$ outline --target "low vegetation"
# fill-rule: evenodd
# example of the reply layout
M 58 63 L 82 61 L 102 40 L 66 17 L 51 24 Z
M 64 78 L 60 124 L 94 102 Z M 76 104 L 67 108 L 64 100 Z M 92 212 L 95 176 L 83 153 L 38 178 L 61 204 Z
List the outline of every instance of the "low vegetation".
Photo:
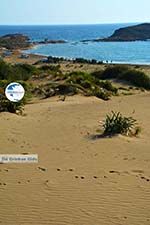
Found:
M 106 117 L 106 118 L 103 124 L 104 134 L 106 136 L 111 136 L 119 134 L 131 136 L 137 136 L 141 130 L 140 127 L 136 127 L 137 122 L 134 118 L 130 117 L 126 117 L 124 116 L 119 112 L 113 112 L 112 110 L 111 114 L 107 114 Z
M 34 73 L 38 72 L 37 71 L 36 67 L 32 66 L 33 65 L 24 64 L 20 64 L 12 65 L 7 63 L 2 60 L 0 60 L 0 80 L 5 80 L 14 81 L 19 80 L 26 81 L 30 79 Z
M 73 95 L 78 93 L 82 94 L 86 96 L 95 96 L 104 100 L 109 100 L 112 95 L 116 95 L 117 94 L 117 90 L 109 81 L 105 81 L 99 80 L 91 75 L 91 74 L 83 72 L 71 72 L 73 73 L 62 75 L 55 77 L 55 80 L 35 88 L 35 93 L 43 94 L 45 98 L 56 95 Z
M 92 65 L 96 64 L 99 65 L 104 63 L 102 61 L 98 61 L 94 59 L 90 59 L 92 60 L 88 59 L 80 58 L 68 59 L 61 57 L 56 57 L 50 56 L 47 58 L 48 59 L 44 61 L 46 63 L 52 63 L 56 64 L 62 62 L 69 62 L 74 63 L 89 64 L 94 64 Z M 44 62 L 43 61 L 39 61 L 38 64 L 42 63 Z
M 89 73 L 81 72 L 74 72 L 67 75 L 67 82 L 71 84 L 75 84 L 79 85 L 83 88 L 85 89 L 86 95 L 91 95 L 95 96 L 104 100 L 108 100 L 111 95 L 116 95 L 117 93 L 117 89 L 113 86 L 111 82 L 107 81 L 103 81 L 96 78 L 90 74 Z
M 118 95 L 118 90 L 109 79 L 124 80 L 135 86 L 145 89 L 150 90 L 150 79 L 147 75 L 140 71 L 136 69 L 132 69 L 126 66 L 108 66 L 103 70 L 92 73 L 78 71 L 69 73 L 63 73 L 59 64 L 54 65 L 52 64 L 33 65 L 25 64 L 18 64 L 12 65 L 0 60 L 0 93 L 4 98 L 4 91 L 7 85 L 11 82 L 18 82 L 22 84 L 26 90 L 26 94 L 23 102 L 16 104 L 11 103 L 2 97 L 0 100 L 0 111 L 8 111 L 15 112 L 26 103 L 31 96 L 43 98 L 47 98 L 58 95 L 62 95 L 65 96 L 70 95 L 81 94 L 87 96 L 97 96 L 95 97 L 105 100 L 109 100 L 113 96 Z M 57 57 L 49 57 L 50 60 L 56 60 L 57 63 L 60 62 Z M 76 59 L 75 63 L 76 62 L 88 63 L 82 59 Z M 92 61 L 90 63 L 97 63 L 99 62 Z
M 12 102 L 8 100 L 5 98 L 0 98 L 0 112 L 8 112 L 18 114 L 22 114 L 24 107 L 24 100 L 22 101 L 16 102 Z
M 108 79 L 112 79 L 123 80 L 128 82 L 133 85 L 137 87 L 143 88 L 147 90 L 150 90 L 150 77 L 143 72 L 136 69 L 132 69 L 128 67 L 123 65 L 118 65 L 120 66 L 111 66 L 107 67 L 104 71 L 97 71 L 93 73 L 93 77 L 94 75 L 96 78 L 105 80 Z

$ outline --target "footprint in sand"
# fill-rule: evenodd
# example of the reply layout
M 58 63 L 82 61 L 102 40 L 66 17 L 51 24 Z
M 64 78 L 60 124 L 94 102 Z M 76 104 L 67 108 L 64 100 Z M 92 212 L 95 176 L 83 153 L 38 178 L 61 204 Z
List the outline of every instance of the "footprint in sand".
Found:
M 83 176 L 79 177 L 82 179 L 85 179 L 85 177 Z
M 71 168 L 70 167 L 69 171 L 72 172 L 75 170 Z
M 131 172 L 134 174 L 136 174 L 136 177 L 140 177 L 141 179 L 146 181 L 149 182 L 150 182 L 150 178 L 144 176 L 141 174 L 144 174 L 144 171 L 142 170 L 136 169 L 138 170 L 132 170 Z
M 56 168 L 58 169 L 56 170 L 60 172 L 62 170 L 60 168 Z
M 144 171 L 139 169 L 134 169 L 136 170 L 132 170 L 131 172 L 140 174 L 143 173 L 144 173 Z
M 43 183 L 46 185 L 48 185 L 49 181 L 50 180 L 47 180 Z
M 8 184 L 4 183 L 0 183 L 0 186 L 6 186 Z
M 146 180 L 148 183 L 150 180 L 150 179 L 143 176 L 141 176 L 141 179 Z
M 121 172 L 112 170 L 108 172 L 112 174 L 114 174 L 112 173 L 120 175 L 120 173 Z
M 46 171 L 46 168 L 40 167 L 38 167 L 38 169 L 44 172 Z
M 93 176 L 94 179 L 98 179 L 98 177 L 97 176 Z

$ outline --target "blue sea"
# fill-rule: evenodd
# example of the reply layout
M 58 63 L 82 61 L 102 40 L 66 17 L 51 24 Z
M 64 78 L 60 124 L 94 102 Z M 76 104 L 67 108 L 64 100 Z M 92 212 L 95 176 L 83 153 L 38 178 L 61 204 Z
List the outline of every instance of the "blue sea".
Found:
M 101 38 L 110 36 L 116 29 L 135 24 L 101 24 L 99 25 L 61 25 L 39 26 L 0 26 L 0 35 L 10 34 L 15 33 L 20 33 L 28 35 L 32 41 L 38 41 L 43 40 L 46 38 L 54 40 L 65 40 L 68 42 L 64 44 L 53 44 L 41 45 L 37 46 L 32 49 L 25 51 L 28 53 L 41 54 L 47 56 L 53 56 L 69 58 L 77 58 L 81 57 L 87 59 L 95 59 L 101 61 L 107 61 L 115 63 L 145 64 L 150 64 L 150 41 L 122 42 L 93 42 L 81 43 L 82 40 Z

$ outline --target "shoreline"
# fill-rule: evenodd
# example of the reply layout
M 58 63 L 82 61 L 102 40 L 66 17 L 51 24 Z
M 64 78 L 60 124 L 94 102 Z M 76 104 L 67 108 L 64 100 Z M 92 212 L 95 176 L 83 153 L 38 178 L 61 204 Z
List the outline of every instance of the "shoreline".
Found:
M 29 56 L 29 58 L 33 58 L 36 59 L 36 58 L 40 60 L 44 59 L 48 57 L 52 57 L 60 59 L 63 58 L 63 59 L 60 63 L 66 62 L 67 63 L 74 63 L 74 64 L 76 63 L 72 61 L 78 58 L 72 58 L 66 57 L 66 58 L 62 56 L 46 55 L 38 53 L 29 53 L 25 50 L 18 49 L 18 50 L 13 51 L 12 56 L 18 54 L 18 55 L 25 54 Z M 135 66 L 150 68 L 150 63 L 143 63 L 143 64 L 138 62 L 136 63 L 122 62 L 112 61 L 114 62 L 109 62 L 103 61 L 101 65 L 107 66 L 120 65 L 131 66 Z M 94 60 L 92 59 L 82 58 L 85 60 Z M 5 59 L 9 59 L 12 57 L 5 57 L 4 61 Z M 25 61 L 25 63 L 29 63 L 27 58 Z M 96 63 L 92 65 L 97 65 Z M 34 45 L 33 49 L 35 47 Z M 89 64 L 91 63 L 86 63 Z
M 93 63 L 93 65 L 98 65 L 98 63 L 100 63 L 103 65 L 119 65 L 134 66 L 145 67 L 149 68 L 150 66 L 150 62 L 145 63 L 139 62 L 126 62 L 106 60 L 99 60 L 92 58 L 91 59 L 89 58 L 75 57 L 77 58 L 69 57 L 59 56 L 37 53 L 39 52 L 35 53 L 30 52 L 30 50 L 36 49 L 40 46 L 50 45 L 51 44 L 33 44 L 33 45 L 27 48 L 23 49 L 10 50 L 6 49 L 4 50 L 0 49 L 0 57 L 7 61 L 10 61 L 11 63 L 11 57 L 12 59 L 14 55 L 24 55 L 22 54 L 28 55 L 30 59 L 32 58 L 36 59 L 41 60 L 45 58 L 50 57 L 58 59 L 62 59 L 62 62 L 59 63 L 61 63 L 64 61 L 68 63 L 75 63 L 74 60 L 79 59 L 81 59 L 87 61 L 91 61 L 93 60 L 97 62 L 97 63 Z M 2 55 L 4 51 L 9 51 L 12 53 L 11 56 L 7 56 L 3 58 Z M 28 58 L 27 60 L 26 58 L 25 63 L 29 63 Z M 16 57 L 16 63 L 18 61 Z M 55 45 L 54 43 L 51 45 Z M 13 62 L 14 64 L 14 59 Z M 91 63 L 86 63 L 89 64 Z
M 46 39 L 38 41 L 34 41 L 29 38 L 28 36 L 21 34 L 10 34 L 0 37 L 5 44 L 6 45 L 2 44 L 0 48 L 0 55 L 3 59 L 3 54 L 5 56 L 4 57 L 9 56 L 15 52 L 18 52 L 23 55 L 24 53 L 25 55 L 37 57 L 36 56 L 44 58 L 49 57 L 55 58 L 57 63 L 57 58 L 60 63 L 60 59 L 67 62 L 81 61 L 81 63 L 86 63 L 92 62 L 92 64 L 101 64 L 99 63 L 106 65 L 119 65 L 140 66 L 150 66 L 150 61 L 148 61 L 149 57 L 145 62 L 141 58 L 141 62 L 137 60 L 133 56 L 132 59 L 131 59 L 125 55 L 123 56 L 125 57 L 116 57 L 117 52 L 115 53 L 109 54 L 109 52 L 106 52 L 102 47 L 100 54 L 101 55 L 103 55 L 104 59 L 99 59 L 99 54 L 94 55 L 90 52 L 93 48 L 93 52 L 95 48 L 93 45 L 91 50 L 90 51 L 91 45 L 89 49 L 84 47 L 83 46 L 83 50 L 84 54 L 80 52 L 80 45 L 74 52 L 74 48 L 72 50 L 74 54 L 66 53 L 67 56 L 62 55 L 62 52 L 66 52 L 65 51 L 64 47 L 60 48 L 58 52 L 57 50 L 58 45 L 63 45 L 68 43 L 70 48 L 70 46 L 73 43 L 69 41 L 61 39 Z M 40 48 L 41 46 L 44 52 L 44 47 L 46 47 L 46 49 L 47 54 L 38 52 L 42 49 Z M 47 49 L 49 45 L 57 45 L 55 50 L 55 48 L 53 48 Z M 77 43 L 81 43 L 86 41 L 85 40 L 78 40 Z M 111 51 L 111 49 L 108 50 L 113 52 L 113 47 Z M 124 60 L 126 57 L 127 61 Z M 48 53 L 51 52 L 51 54 Z
M 119 65 L 134 66 L 139 66 L 150 67 L 150 61 L 149 63 L 145 63 L 135 62 L 134 63 L 130 62 L 122 62 L 114 61 L 110 62 L 109 59 L 107 63 L 106 61 L 108 60 L 103 60 L 105 61 L 100 61 L 102 62 L 103 65 L 111 65 L 109 66 L 113 65 L 111 66 L 115 65 Z M 32 56 L 33 55 L 43 57 L 43 58 L 52 57 L 60 59 L 63 58 L 67 63 L 68 61 L 68 63 L 73 61 L 75 59 L 79 59 L 77 58 L 72 58 L 61 56 L 50 55 L 37 53 L 29 53 L 25 51 L 27 50 L 23 51 L 22 52 L 24 53 Z M 87 60 L 95 60 L 97 59 L 90 58 L 92 59 L 84 58 L 81 57 L 82 59 Z M 99 62 L 101 62 L 99 61 L 97 60 Z
M 123 62 L 116 61 L 106 60 L 108 59 L 104 60 L 99 60 L 92 58 L 74 57 L 76 58 L 71 57 L 63 56 L 44 54 L 38 53 L 39 52 L 35 53 L 29 52 L 31 50 L 36 49 L 40 46 L 44 46 L 49 45 L 51 44 L 35 44 L 35 45 L 30 47 L 30 48 L 23 50 L 20 49 L 19 51 L 21 51 L 23 53 L 30 55 L 35 55 L 40 56 L 45 58 L 48 57 L 54 57 L 60 59 L 58 58 L 63 58 L 64 60 L 69 62 L 75 59 L 82 58 L 80 59 L 89 60 L 96 60 L 97 62 L 101 62 L 105 65 L 121 65 L 138 66 L 146 66 L 150 67 L 150 62 L 145 63 L 139 62 L 129 62 L 121 61 Z M 52 45 L 54 45 L 53 43 Z

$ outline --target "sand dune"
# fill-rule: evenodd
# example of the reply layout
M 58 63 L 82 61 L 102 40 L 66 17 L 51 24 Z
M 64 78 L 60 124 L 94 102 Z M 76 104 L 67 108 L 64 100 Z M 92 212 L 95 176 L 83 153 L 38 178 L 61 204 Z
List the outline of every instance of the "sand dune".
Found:
M 24 164 L 0 164 L 0 224 L 5 225 L 29 225 L 33 224 L 38 225 L 46 224 L 55 225 L 134 225 L 150 225 L 150 214 L 149 210 L 150 202 L 150 145 L 149 141 L 150 131 L 149 121 L 150 109 L 149 105 L 150 93 L 143 93 L 138 95 L 115 97 L 111 100 L 107 102 L 91 97 L 88 98 L 80 96 L 68 97 L 65 102 L 58 101 L 58 98 L 52 98 L 25 106 L 25 116 L 18 116 L 13 114 L 5 113 L 0 114 L 0 137 L 1 154 L 10 153 L 14 154 L 21 153 L 35 153 L 39 155 L 39 163 L 30 165 Z M 130 138 L 122 136 L 111 138 L 92 140 L 90 137 L 95 134 L 99 124 L 98 122 L 104 119 L 105 114 L 112 110 L 120 111 L 126 115 L 133 115 L 139 122 L 142 127 L 142 135 L 138 138 Z

